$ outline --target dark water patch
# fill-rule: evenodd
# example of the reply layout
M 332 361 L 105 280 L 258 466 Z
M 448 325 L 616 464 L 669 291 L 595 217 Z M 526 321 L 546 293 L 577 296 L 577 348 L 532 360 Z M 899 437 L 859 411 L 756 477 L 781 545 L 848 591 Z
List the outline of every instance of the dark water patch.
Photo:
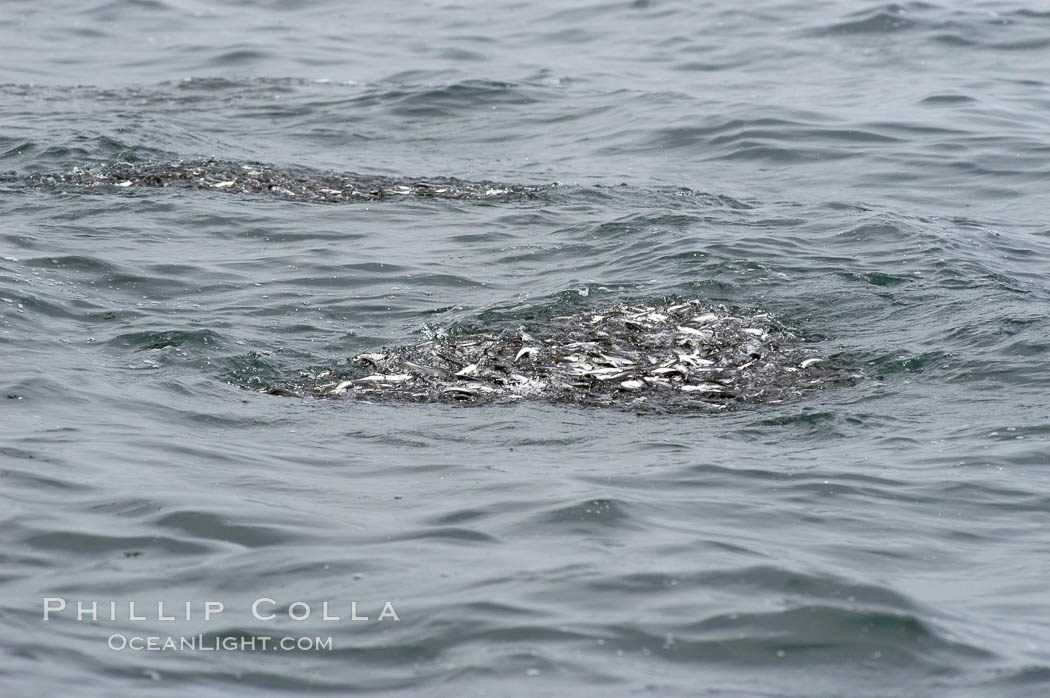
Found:
M 879 287 L 888 287 L 915 282 L 916 278 L 909 278 L 874 272 L 872 273 L 860 274 L 849 272 L 841 272 L 841 277 L 854 281 L 858 281 Z
M 109 535 L 79 531 L 50 531 L 26 535 L 23 543 L 31 547 L 69 555 L 83 556 L 91 557 L 121 555 L 128 551 L 155 551 L 159 554 L 168 555 L 197 555 L 213 552 L 212 548 L 206 544 L 162 536 L 129 536 Z
M 282 374 L 281 367 L 273 360 L 277 357 L 256 351 L 252 351 L 247 354 L 231 357 L 225 361 L 226 367 L 222 375 L 224 379 L 232 383 L 253 388 L 261 388 L 278 380 Z
M 103 260 L 88 256 L 76 255 L 66 255 L 62 256 L 54 256 L 25 259 L 23 263 L 28 266 L 48 268 L 57 267 L 72 271 L 90 272 L 97 274 L 111 274 L 119 272 L 117 267 Z
M 423 540 L 446 541 L 452 543 L 497 543 L 498 539 L 481 531 L 459 527 L 444 526 L 440 527 L 430 527 L 425 529 L 387 536 L 384 540 L 395 541 L 410 541 Z
M 747 63 L 743 60 L 731 61 L 697 61 L 691 60 L 674 65 L 673 69 L 677 71 L 686 72 L 718 72 L 736 69 L 743 66 Z
M 595 524 L 599 528 L 610 527 L 615 528 L 634 527 L 633 521 L 635 517 L 630 514 L 631 507 L 625 502 L 614 500 L 590 500 L 561 507 L 544 515 L 537 525 L 544 526 L 568 526 L 576 530 L 595 531 Z
M 826 412 L 804 412 L 799 414 L 789 415 L 763 420 L 762 424 L 768 426 L 793 426 L 798 425 L 807 427 L 820 425 L 835 418 L 834 414 Z
M 933 37 L 934 40 L 945 45 L 958 48 L 975 46 L 979 44 L 979 41 L 961 35 L 949 33 L 939 34 Z
M 164 157 L 168 155 L 165 151 L 149 146 L 138 146 L 131 141 L 133 134 L 121 134 L 120 138 L 109 136 L 99 136 L 92 133 L 70 132 L 56 143 L 52 143 L 37 152 L 29 152 L 19 155 L 16 164 L 25 164 L 24 170 L 38 174 L 48 163 L 101 162 L 116 160 L 136 162 L 153 157 Z
M 666 129 L 649 136 L 644 144 L 622 148 L 626 152 L 656 148 L 664 150 L 679 149 L 709 160 L 732 161 L 766 160 L 782 164 L 803 164 L 817 160 L 830 161 L 862 157 L 872 150 L 889 150 L 904 139 L 900 136 L 881 133 L 866 124 L 851 128 L 823 128 L 808 124 L 767 118 L 750 121 L 732 120 L 717 122 L 709 126 Z
M 936 675 L 948 671 L 959 661 L 993 660 L 996 655 L 980 648 L 953 640 L 913 614 L 870 610 L 859 604 L 853 608 L 813 604 L 777 611 L 715 615 L 676 633 L 675 649 L 666 658 L 682 661 L 706 660 L 761 665 L 790 655 L 796 664 L 833 665 L 863 657 L 874 661 L 873 670 L 884 661 L 905 672 Z
M 833 24 L 819 29 L 811 30 L 811 34 L 817 36 L 851 34 L 883 34 L 909 31 L 921 26 L 920 22 L 906 16 L 904 8 L 898 5 L 891 5 L 867 11 L 855 15 L 857 19 Z
M 487 518 L 491 512 L 474 509 L 466 509 L 445 514 L 426 521 L 429 525 L 443 526 L 453 524 L 457 524 Z
M 486 60 L 485 54 L 474 51 L 470 51 L 461 49 L 449 49 L 439 53 L 440 57 L 456 61 L 482 62 Z
M 104 324 L 114 322 L 129 323 L 137 319 L 145 317 L 145 313 L 139 311 L 123 309 L 117 309 L 115 310 L 103 310 L 84 313 L 82 317 L 86 322 Z
M 107 499 L 101 503 L 90 506 L 90 511 L 104 513 L 110 513 L 122 517 L 137 518 L 144 515 L 156 513 L 162 506 L 154 500 L 137 497 L 129 497 L 116 500 Z
M 1050 683 L 1050 666 L 1033 664 L 1020 669 L 1012 671 L 1008 670 L 998 670 L 996 678 L 977 682 L 974 687 L 985 695 L 994 695 L 1006 698 L 1027 698 L 1033 694 L 1042 692 Z
M 93 304 L 79 299 L 69 300 L 62 299 L 65 305 L 47 300 L 38 295 L 21 292 L 0 288 L 0 302 L 7 306 L 12 306 L 15 312 L 15 316 L 21 318 L 26 324 L 34 322 L 31 317 L 37 315 L 43 317 L 73 319 L 83 317 L 80 310 L 84 308 L 96 308 Z
M 422 119 L 447 118 L 474 112 L 479 109 L 528 105 L 547 99 L 551 88 L 527 84 L 485 80 L 471 80 L 458 83 L 437 86 L 385 85 L 354 98 L 354 103 L 359 106 L 382 104 L 387 105 L 395 115 L 409 119 Z
M 967 104 L 979 101 L 975 98 L 967 95 L 959 94 L 940 94 L 938 95 L 932 95 L 923 99 L 920 104 L 935 106 L 953 106 L 961 104 Z
M 786 501 L 793 500 L 804 506 L 816 506 L 822 503 L 827 504 L 831 497 L 841 506 L 844 499 L 859 502 L 894 502 L 906 506 L 919 506 L 933 504 L 938 498 L 918 495 L 897 483 L 894 487 L 851 484 L 847 482 L 824 479 L 817 481 L 802 481 L 798 478 L 792 478 L 790 483 L 778 488 L 778 493 L 782 493 Z M 881 549 L 865 551 L 873 554 L 894 557 L 903 557 L 900 553 Z
M 1002 51 L 1040 51 L 1044 50 L 1050 46 L 1050 38 L 1036 38 L 1030 39 L 1002 42 L 997 42 L 987 45 L 991 48 Z
M 110 21 L 120 19 L 120 13 L 139 11 L 170 13 L 176 8 L 161 0 L 113 0 L 109 2 L 105 2 L 82 9 L 81 14 L 97 17 L 101 19 Z
M 212 109 L 219 105 L 226 106 L 279 96 L 290 97 L 301 91 L 329 91 L 347 89 L 346 85 L 296 78 L 279 78 L 265 77 L 238 79 L 218 77 L 189 77 L 175 81 L 164 80 L 154 85 L 101 86 L 85 84 L 56 86 L 32 84 L 0 84 L 0 94 L 36 100 L 43 104 L 68 105 L 72 99 L 82 108 L 99 111 L 114 107 L 127 110 L 122 116 L 124 124 L 139 110 L 153 112 L 170 110 L 185 113 Z M 141 162 L 140 155 L 152 153 L 151 157 L 162 157 L 161 153 L 144 144 L 132 148 L 124 143 L 122 151 L 127 162 Z
M 27 492 L 47 492 L 52 491 L 67 496 L 74 493 L 80 493 L 92 491 L 92 487 L 86 484 L 67 479 L 63 479 L 30 469 L 22 469 L 9 464 L 0 473 L 0 480 L 13 491 L 17 488 L 23 489 Z M 7 458 L 36 461 L 42 463 L 51 463 L 52 459 L 23 449 L 7 448 L 0 448 L 0 454 Z
M 4 401 L 0 403 L 0 408 L 21 409 L 36 404 L 49 404 L 56 395 L 61 395 L 68 405 L 82 407 L 92 402 L 92 395 L 88 391 L 77 390 L 84 382 L 85 376 L 79 376 L 66 382 L 56 380 L 38 369 L 31 373 L 23 372 L 19 381 L 9 378 L 3 390 Z M 48 431 L 48 438 L 57 442 L 65 442 L 64 433 L 78 431 L 74 429 L 57 428 Z M 80 346 L 88 346 L 95 343 L 95 338 L 87 337 L 75 342 Z M 59 344 L 64 345 L 73 344 L 71 340 L 60 340 Z M 86 369 L 78 373 L 90 373 Z M 52 460 L 41 455 L 47 461 Z
M 168 331 L 148 331 L 117 335 L 107 342 L 112 346 L 133 349 L 137 351 L 144 351 L 160 349 L 187 347 L 218 347 L 222 341 L 221 336 L 210 330 L 170 330 Z
M 510 233 L 503 233 L 496 231 L 491 232 L 477 233 L 466 233 L 457 235 L 451 238 L 451 241 L 456 243 L 471 244 L 476 243 L 481 244 L 492 243 L 501 240 L 512 240 L 516 237 Z M 523 214 L 520 218 L 526 218 L 534 214 Z M 505 223 L 513 225 L 516 221 L 505 221 Z M 512 218 L 519 218 L 518 215 Z
M 982 511 L 992 514 L 1008 515 L 1012 512 L 1029 512 L 1039 514 L 1045 513 L 1050 502 L 1050 496 L 1034 493 L 1030 490 L 1017 487 L 999 486 L 974 482 L 953 482 L 943 485 L 953 497 L 958 497 L 959 502 L 975 512 Z M 1009 431 L 1005 429 L 1001 432 L 993 431 L 996 436 L 990 438 L 998 438 L 1015 440 L 1019 437 L 1024 438 L 1025 434 L 1019 430 Z M 1044 463 L 1050 461 L 1049 457 L 1044 459 Z
M 197 510 L 188 510 L 166 513 L 155 520 L 154 524 L 162 529 L 168 529 L 176 532 L 181 536 L 187 536 L 195 540 L 212 540 L 248 548 L 256 548 L 288 542 L 295 540 L 295 535 L 286 529 L 286 524 L 275 524 L 239 523 L 231 520 L 229 516 Z
M 942 369 L 954 364 L 955 360 L 952 354 L 939 351 L 932 351 L 912 356 L 897 354 L 888 354 L 871 359 L 864 364 L 872 377 L 880 379 L 898 374 L 922 373 L 934 369 Z
M 885 587 L 871 584 L 863 584 L 829 575 L 809 574 L 768 566 L 756 566 L 729 570 L 719 570 L 700 574 L 692 579 L 680 579 L 678 584 L 732 588 L 743 590 L 775 592 L 784 595 L 796 604 L 817 603 L 828 605 L 833 602 L 842 606 L 863 606 L 889 613 L 916 613 L 921 610 L 916 604 L 905 596 Z
M 1037 388 L 1050 386 L 1050 378 L 1047 374 L 1047 364 L 1041 361 L 1035 362 L 1030 359 L 1017 361 L 1000 360 L 966 359 L 957 359 L 950 364 L 938 368 L 947 369 L 945 380 L 967 384 L 972 383 L 981 392 L 991 392 L 998 388 Z M 1040 358 L 1046 357 L 1045 345 L 1034 350 L 1028 345 L 1023 345 L 1022 357 L 1026 354 Z M 981 396 L 979 392 L 974 395 L 975 400 Z
M 726 195 L 683 187 L 652 187 L 642 189 L 624 183 L 614 186 L 598 184 L 589 187 L 561 186 L 552 189 L 546 194 L 551 200 L 567 206 L 589 204 L 596 207 L 601 206 L 634 208 L 639 201 L 645 201 L 647 209 L 658 210 L 723 209 L 745 211 L 755 207 L 752 202 Z
M 26 141 L 22 141 L 18 139 L 0 138 L 0 148 L 4 149 L 0 156 L 0 160 L 8 159 L 17 156 L 26 156 L 31 155 L 38 149 L 38 145 L 32 142 Z M 0 181 L 12 181 L 15 177 L 15 173 L 10 173 L 0 172 Z
M 268 58 L 267 54 L 263 52 L 249 49 L 237 49 L 220 54 L 210 59 L 209 64 L 216 67 L 231 66 L 236 66 L 242 64 L 250 64 Z
M 976 131 L 966 129 L 956 128 L 949 124 L 932 123 L 917 121 L 877 121 L 868 123 L 868 128 L 876 128 L 882 131 L 900 134 L 901 139 L 909 141 L 918 136 L 972 137 Z

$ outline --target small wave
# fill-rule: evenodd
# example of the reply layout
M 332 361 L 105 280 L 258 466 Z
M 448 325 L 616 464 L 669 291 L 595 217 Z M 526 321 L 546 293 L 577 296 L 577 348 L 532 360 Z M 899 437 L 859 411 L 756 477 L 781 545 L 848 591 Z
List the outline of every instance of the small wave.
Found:
M 817 36 L 843 34 L 881 34 L 908 31 L 922 26 L 921 20 L 911 17 L 910 13 L 926 10 L 941 9 L 936 6 L 919 2 L 905 4 L 888 4 L 853 13 L 850 19 L 811 30 L 811 34 Z
M 168 331 L 149 331 L 118 335 L 108 341 L 112 346 L 127 347 L 142 351 L 182 347 L 187 346 L 210 346 L 218 345 L 221 341 L 221 337 L 213 331 L 207 330 L 194 331 L 178 330 Z

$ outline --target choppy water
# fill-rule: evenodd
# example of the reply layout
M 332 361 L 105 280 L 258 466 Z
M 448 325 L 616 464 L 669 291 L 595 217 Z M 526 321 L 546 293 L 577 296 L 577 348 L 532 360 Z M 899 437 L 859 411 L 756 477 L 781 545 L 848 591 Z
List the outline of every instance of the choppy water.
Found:
M 312 4 L 120 0 L 103 3 L 8 3 L 0 20 L 0 401 L 3 516 L 0 685 L 6 695 L 199 695 L 382 692 L 435 695 L 1036 696 L 1050 690 L 1050 418 L 1050 164 L 1050 8 L 1044 3 L 885 4 L 761 2 L 745 10 L 730 2 Z M 831 352 L 855 356 L 865 380 L 788 402 L 714 414 L 661 415 L 531 404 L 474 408 L 278 398 L 245 389 L 340 364 L 357 352 L 419 341 L 444 326 L 500 324 L 593 305 L 696 298 L 774 313 Z M 289 171 L 346 172 L 404 180 L 450 177 L 553 188 L 543 197 L 488 201 L 408 197 L 345 204 L 180 188 L 40 187 L 41 177 L 112 165 L 174 165 L 213 158 Z M 201 634 L 206 638 L 332 637 L 332 651 L 113 651 L 110 638 Z M 273 598 L 277 619 L 255 621 L 248 608 L 255 599 Z M 76 622 L 75 601 L 99 601 L 100 620 Z M 44 597 L 65 598 L 69 607 L 43 623 Z M 201 617 L 207 601 L 226 604 L 209 622 Z M 401 620 L 377 620 L 387 600 Z M 181 617 L 158 621 L 159 600 Z M 351 601 L 369 621 L 349 621 Z M 148 621 L 127 618 L 134 600 Z M 321 620 L 323 601 L 341 621 Z

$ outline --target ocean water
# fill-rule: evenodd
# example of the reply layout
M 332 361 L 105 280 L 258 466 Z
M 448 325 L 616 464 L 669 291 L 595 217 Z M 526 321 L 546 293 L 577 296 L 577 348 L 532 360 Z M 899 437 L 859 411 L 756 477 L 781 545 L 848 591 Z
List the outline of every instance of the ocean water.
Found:
M 1047 2 L 680 2 L 376 3 L 116 0 L 5 4 L 0 23 L 0 686 L 3 696 L 345 695 L 1041 696 L 1050 690 L 1050 12 Z M 415 343 L 453 326 L 477 328 L 623 302 L 661 303 L 692 298 L 773 313 L 828 353 L 849 357 L 861 380 L 778 404 L 663 414 L 539 404 L 475 406 L 286 398 L 256 390 L 382 347 Z M 539 196 L 499 200 L 398 197 L 338 204 L 216 189 L 47 185 L 48 178 L 115 167 L 179 166 L 211 160 L 272 168 L 307 180 L 338 172 L 408 181 L 443 177 L 541 187 Z

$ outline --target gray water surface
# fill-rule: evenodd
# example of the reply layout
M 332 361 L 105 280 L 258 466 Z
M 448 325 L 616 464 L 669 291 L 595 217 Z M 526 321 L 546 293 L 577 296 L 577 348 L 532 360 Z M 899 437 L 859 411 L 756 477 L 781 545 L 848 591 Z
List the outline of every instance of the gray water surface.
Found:
M 1039 696 L 1050 690 L 1050 470 L 1050 222 L 1050 7 L 1043 3 L 711 3 L 663 2 L 315 4 L 119 0 L 103 3 L 9 3 L 0 19 L 0 653 L 2 695 L 280 695 L 374 693 L 414 695 Z M 716 413 L 663 414 L 539 404 L 474 406 L 298 399 L 256 393 L 256 388 L 343 365 L 352 354 L 422 341 L 454 326 L 478 330 L 621 302 L 660 304 L 692 298 L 773 313 L 825 354 L 850 356 L 863 380 L 785 402 Z M 171 167 L 210 159 L 285 172 L 335 172 L 405 181 L 445 178 L 536 187 L 542 195 L 494 200 L 409 197 L 342 203 L 200 188 L 42 185 L 46 178 L 116 167 Z M 331 649 L 186 651 L 111 649 L 124 638 L 200 637 L 204 644 L 267 638 L 331 638 Z M 98 620 L 76 619 L 76 602 L 97 602 Z M 45 598 L 68 603 L 44 623 Z M 207 602 L 225 605 L 206 621 Z

